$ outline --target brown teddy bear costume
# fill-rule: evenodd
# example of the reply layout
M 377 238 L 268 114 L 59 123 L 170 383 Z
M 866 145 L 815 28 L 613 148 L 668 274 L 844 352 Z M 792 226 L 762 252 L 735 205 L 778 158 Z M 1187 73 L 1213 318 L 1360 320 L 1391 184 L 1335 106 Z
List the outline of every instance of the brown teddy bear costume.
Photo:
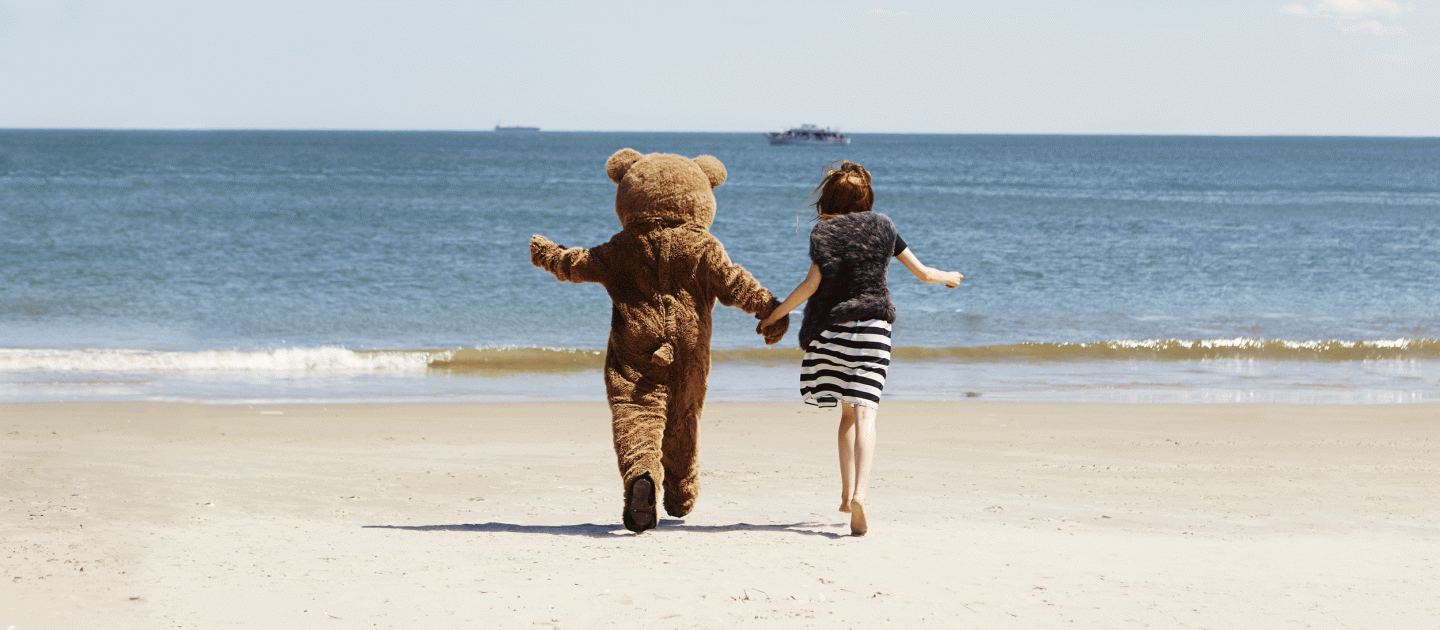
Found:
M 608 242 L 591 248 L 564 248 L 537 234 L 530 241 L 531 262 L 555 275 L 560 281 L 601 283 L 614 302 L 604 371 L 616 453 L 625 491 L 624 526 L 637 533 L 657 525 L 655 483 L 663 484 L 665 512 L 677 517 L 689 514 L 699 493 L 697 437 L 710 365 L 711 314 L 716 300 L 765 318 L 779 302 L 741 266 L 731 262 L 719 241 L 707 231 L 715 216 L 716 202 L 712 189 L 725 181 L 727 173 L 719 159 L 705 155 L 692 159 L 671 154 L 642 154 L 627 148 L 614 153 L 605 164 L 610 179 L 618 184 L 615 207 L 623 229 Z M 777 343 L 789 326 L 786 317 L 764 332 L 767 344 Z

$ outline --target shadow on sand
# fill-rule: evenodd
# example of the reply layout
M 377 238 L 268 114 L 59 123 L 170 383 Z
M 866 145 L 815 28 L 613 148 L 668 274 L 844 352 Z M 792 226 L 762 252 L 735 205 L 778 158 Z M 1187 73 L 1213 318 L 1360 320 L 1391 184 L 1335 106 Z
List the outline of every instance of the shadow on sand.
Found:
M 424 525 L 414 526 L 386 525 L 368 525 L 363 528 L 390 529 L 416 531 L 489 532 L 493 533 L 506 532 L 599 538 L 632 535 L 618 525 L 585 524 L 569 525 L 526 525 L 492 522 L 481 524 Z M 816 523 L 802 523 L 767 525 L 740 523 L 729 525 L 694 526 L 685 524 L 683 520 L 661 519 L 655 532 L 670 531 L 708 533 L 747 532 L 782 532 L 836 539 L 848 537 L 839 533 L 818 530 L 814 528 L 835 526 Z

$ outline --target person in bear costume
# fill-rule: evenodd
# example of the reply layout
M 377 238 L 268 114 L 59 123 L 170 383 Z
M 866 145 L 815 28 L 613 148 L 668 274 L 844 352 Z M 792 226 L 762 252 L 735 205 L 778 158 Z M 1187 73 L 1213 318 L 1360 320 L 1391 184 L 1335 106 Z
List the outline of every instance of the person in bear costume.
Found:
M 721 161 L 705 154 L 694 159 L 669 154 L 643 154 L 626 147 L 608 158 L 607 176 L 618 185 L 614 206 L 623 229 L 604 244 L 589 248 L 565 248 L 540 235 L 531 236 L 531 262 L 562 281 L 600 283 L 614 303 L 604 368 L 607 397 L 612 413 L 613 439 L 625 495 L 622 519 L 626 528 L 637 533 L 657 526 L 656 484 L 663 488 L 665 512 L 678 518 L 690 513 L 699 494 L 697 438 L 710 365 L 711 313 L 716 301 L 765 319 L 780 302 L 740 265 L 731 262 L 719 240 L 708 231 L 717 210 L 713 189 L 725 181 L 727 173 Z M 777 343 L 788 329 L 788 316 L 761 330 L 767 344 Z

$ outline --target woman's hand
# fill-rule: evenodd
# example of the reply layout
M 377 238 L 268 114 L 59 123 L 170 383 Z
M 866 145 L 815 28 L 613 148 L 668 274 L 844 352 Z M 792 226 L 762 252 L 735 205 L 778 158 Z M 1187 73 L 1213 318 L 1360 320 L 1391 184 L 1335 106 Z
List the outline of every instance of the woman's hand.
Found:
M 953 289 L 957 288 L 964 278 L 964 276 L 958 272 L 952 271 L 948 272 L 942 272 L 939 274 L 940 278 L 940 282 L 943 282 L 947 288 Z

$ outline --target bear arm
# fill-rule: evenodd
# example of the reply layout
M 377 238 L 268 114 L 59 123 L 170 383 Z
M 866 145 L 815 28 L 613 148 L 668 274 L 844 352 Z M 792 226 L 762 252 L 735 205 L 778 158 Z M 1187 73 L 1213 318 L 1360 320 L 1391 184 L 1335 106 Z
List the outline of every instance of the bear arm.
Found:
M 542 268 L 556 276 L 557 280 L 577 283 L 590 282 L 603 283 L 605 279 L 604 251 L 609 243 L 590 248 L 566 248 L 553 242 L 541 235 L 533 235 L 530 244 L 531 261 L 534 266 Z
M 762 319 L 768 316 L 780 302 L 742 266 L 731 261 L 718 241 L 715 241 L 713 250 L 703 259 L 711 279 L 711 290 L 722 305 L 739 308 Z

